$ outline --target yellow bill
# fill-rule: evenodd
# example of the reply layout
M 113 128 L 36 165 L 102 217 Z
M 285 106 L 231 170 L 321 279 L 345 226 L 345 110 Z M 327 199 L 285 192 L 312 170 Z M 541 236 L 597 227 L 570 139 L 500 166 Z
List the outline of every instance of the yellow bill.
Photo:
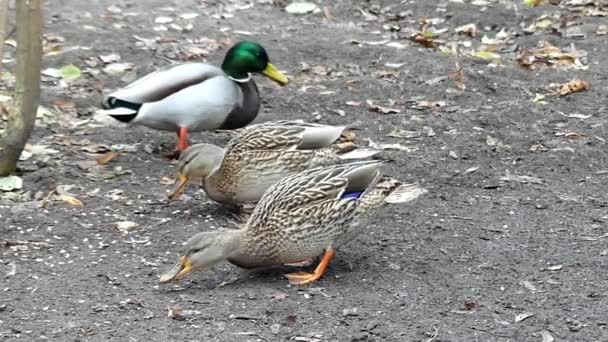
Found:
M 270 63 L 268 63 L 266 67 L 263 71 L 262 73 L 271 79 L 275 81 L 281 85 L 285 85 L 289 82 L 288 81 L 287 77 L 280 72 L 275 66 Z
M 184 277 L 192 271 L 192 262 L 188 256 L 181 257 L 179 262 L 178 262 L 168 271 L 160 276 L 160 283 L 166 283 L 174 280 L 178 280 Z
M 185 188 L 188 183 L 188 177 L 180 174 L 176 180 L 171 190 L 168 195 L 169 200 L 174 200 L 178 199 L 183 192 L 184 192 Z

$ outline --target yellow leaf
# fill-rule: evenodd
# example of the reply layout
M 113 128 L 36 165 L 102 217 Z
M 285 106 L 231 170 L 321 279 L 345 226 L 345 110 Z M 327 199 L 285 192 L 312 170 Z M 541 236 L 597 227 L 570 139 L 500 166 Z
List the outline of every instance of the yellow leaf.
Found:
M 475 57 L 486 60 L 493 60 L 500 59 L 501 57 L 499 54 L 492 52 L 484 50 L 474 51 L 473 56 Z
M 549 27 L 553 24 L 553 21 L 551 19 L 547 18 L 539 20 L 535 23 L 535 27 L 541 29 L 545 29 Z
M 530 7 L 534 7 L 539 6 L 544 4 L 544 0 L 524 0 L 523 3 L 528 6 Z
M 104 156 L 103 156 L 97 159 L 97 163 L 100 165 L 105 165 L 111 161 L 113 159 L 119 155 L 119 153 L 117 152 L 112 152 L 114 151 L 106 153 Z
M 63 195 L 56 195 L 55 198 L 57 200 L 65 202 L 73 206 L 83 206 L 83 204 L 81 201 L 74 197 L 69 195 L 61 194 Z

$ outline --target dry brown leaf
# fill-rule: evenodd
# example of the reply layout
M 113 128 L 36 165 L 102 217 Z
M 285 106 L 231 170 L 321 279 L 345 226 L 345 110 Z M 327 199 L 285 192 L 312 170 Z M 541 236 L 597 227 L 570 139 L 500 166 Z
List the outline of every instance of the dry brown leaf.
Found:
M 160 180 L 160 184 L 165 185 L 173 185 L 175 183 L 175 179 L 167 176 L 162 176 Z
M 573 47 L 572 52 L 564 52 L 559 48 L 547 42 L 544 42 L 542 47 L 536 49 L 522 50 L 518 55 L 517 60 L 520 66 L 529 69 L 534 69 L 538 66 L 544 66 L 567 69 L 572 68 L 586 70 L 589 66 L 583 65 L 576 52 Z
M 585 91 L 591 88 L 591 84 L 588 82 L 576 79 L 564 83 L 559 86 L 558 94 L 561 96 L 565 96 L 576 92 Z
M 416 32 L 409 38 L 413 41 L 427 48 L 437 48 L 437 45 L 432 36 L 426 33 L 422 32 Z
M 83 206 L 83 203 L 79 200 L 73 196 L 64 194 L 60 194 L 62 195 L 55 195 L 54 199 L 56 200 L 65 202 L 73 206 Z
M 106 145 L 98 144 L 94 143 L 90 143 L 82 147 L 81 150 L 85 152 L 92 153 L 104 153 L 110 151 L 110 148 Z M 77 144 L 77 143 L 73 141 L 72 144 Z
M 115 223 L 116 228 L 123 234 L 126 234 L 132 230 L 140 226 L 136 222 L 128 221 L 120 221 Z
M 466 90 L 466 86 L 464 83 L 464 76 L 463 67 L 457 63 L 456 64 L 456 69 L 453 71 L 449 73 L 449 77 L 453 80 L 458 88 L 462 91 Z
M 464 34 L 469 36 L 474 37 L 476 36 L 478 31 L 475 23 L 471 23 L 456 28 L 454 32 Z
M 515 323 L 521 322 L 522 321 L 528 318 L 535 316 L 535 313 L 529 312 L 526 312 L 516 315 L 515 320 L 514 318 Z
M 396 108 L 391 108 L 378 105 L 376 105 L 370 100 L 367 101 L 368 106 L 368 110 L 372 112 L 375 112 L 383 114 L 397 114 L 401 112 L 401 110 Z
M 105 155 L 97 159 L 96 160 L 98 165 L 105 165 L 107 164 L 113 159 L 119 155 L 119 154 L 120 153 L 111 151 L 111 152 L 106 153 Z
M 528 6 L 533 7 L 540 6 L 544 4 L 544 0 L 524 0 L 524 3 Z

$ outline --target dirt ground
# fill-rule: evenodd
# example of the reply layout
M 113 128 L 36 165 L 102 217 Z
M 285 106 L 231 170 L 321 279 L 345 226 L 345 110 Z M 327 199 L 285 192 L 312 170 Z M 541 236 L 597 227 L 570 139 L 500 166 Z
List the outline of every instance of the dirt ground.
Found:
M 44 69 L 76 65 L 83 74 L 69 83 L 45 71 L 42 104 L 52 112 L 41 116 L 30 144 L 37 147 L 22 164 L 23 190 L 0 194 L 0 338 L 5 341 L 598 341 L 608 340 L 608 269 L 606 115 L 608 36 L 605 31 L 607 9 L 591 5 L 574 7 L 585 1 L 556 1 L 533 8 L 516 1 L 317 1 L 321 12 L 302 15 L 286 13 L 287 1 L 102 0 L 98 1 L 46 0 Z M 193 186 L 182 200 L 170 203 L 165 197 L 176 166 L 158 153 L 174 146 L 174 134 L 113 124 L 96 114 L 103 93 L 172 62 L 204 60 L 219 64 L 228 46 L 239 39 L 259 40 L 267 49 L 273 63 L 290 76 L 291 84 L 282 88 L 258 76 L 264 107 L 257 120 L 300 119 L 334 124 L 359 123 L 361 143 L 384 148 L 388 174 L 406 181 L 417 181 L 430 192 L 411 204 L 386 206 L 354 242 L 340 250 L 324 279 L 309 287 L 291 287 L 283 276 L 285 269 L 257 272 L 245 271 L 225 263 L 174 284 L 158 286 L 158 275 L 175 262 L 182 243 L 196 232 L 231 226 L 232 217 Z M 571 80 L 586 80 L 592 88 L 558 97 L 555 86 Z M 193 141 L 226 144 L 228 135 L 203 132 L 192 136 Z M 95 159 L 111 148 L 122 154 L 106 166 L 95 166 Z M 539 41 L 548 42 L 565 54 L 540 57 Z M 169 308 L 188 310 L 183 320 L 169 317 Z M 139 225 L 126 233 L 115 227 L 125 220 Z M 58 193 L 80 199 L 82 206 L 67 204 Z M 3 75 L 4 88 L 11 89 L 11 77 Z M 7 47 L 8 68 L 15 49 Z M 476 23 L 476 32 L 460 26 Z

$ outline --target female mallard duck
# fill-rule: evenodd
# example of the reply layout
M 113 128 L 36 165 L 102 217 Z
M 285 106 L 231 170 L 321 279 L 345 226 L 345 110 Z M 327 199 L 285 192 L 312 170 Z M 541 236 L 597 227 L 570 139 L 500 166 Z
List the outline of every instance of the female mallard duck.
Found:
M 189 182 L 195 182 L 202 185 L 209 198 L 220 203 L 232 205 L 257 202 L 267 188 L 285 176 L 301 171 L 323 165 L 333 164 L 346 159 L 363 159 L 376 154 L 378 150 L 366 149 L 357 149 L 353 141 L 354 133 L 346 126 L 334 126 L 284 120 L 253 125 L 239 131 L 228 144 L 226 150 L 211 144 L 199 144 L 191 146 L 181 154 L 176 182 L 169 194 L 170 199 L 178 198 Z
M 320 255 L 324 255 L 313 273 L 298 272 L 285 275 L 292 284 L 304 284 L 313 282 L 321 277 L 335 254 L 335 250 L 355 237 L 365 226 L 365 222 L 373 211 L 385 203 L 400 203 L 410 201 L 425 192 L 414 184 L 401 186 L 399 181 L 382 175 L 379 169 L 382 161 L 360 161 L 351 163 L 311 169 L 284 178 L 269 188 L 260 201 L 244 227 L 238 230 L 222 230 L 198 233 L 186 242 L 185 253 L 174 267 L 159 278 L 161 283 L 179 279 L 193 271 L 209 267 L 224 260 L 245 268 L 263 267 L 299 263 L 311 260 Z
M 181 152 L 188 146 L 187 133 L 219 129 L 234 129 L 244 127 L 256 118 L 260 105 L 259 93 L 256 84 L 249 74 L 260 72 L 282 85 L 287 84 L 288 79 L 272 65 L 264 48 L 260 44 L 244 41 L 236 44 L 228 51 L 220 68 L 204 63 L 193 63 L 177 65 L 152 73 L 109 95 L 102 104 L 107 114 L 120 121 L 142 125 L 159 130 L 174 131 L 178 136 L 177 151 Z

